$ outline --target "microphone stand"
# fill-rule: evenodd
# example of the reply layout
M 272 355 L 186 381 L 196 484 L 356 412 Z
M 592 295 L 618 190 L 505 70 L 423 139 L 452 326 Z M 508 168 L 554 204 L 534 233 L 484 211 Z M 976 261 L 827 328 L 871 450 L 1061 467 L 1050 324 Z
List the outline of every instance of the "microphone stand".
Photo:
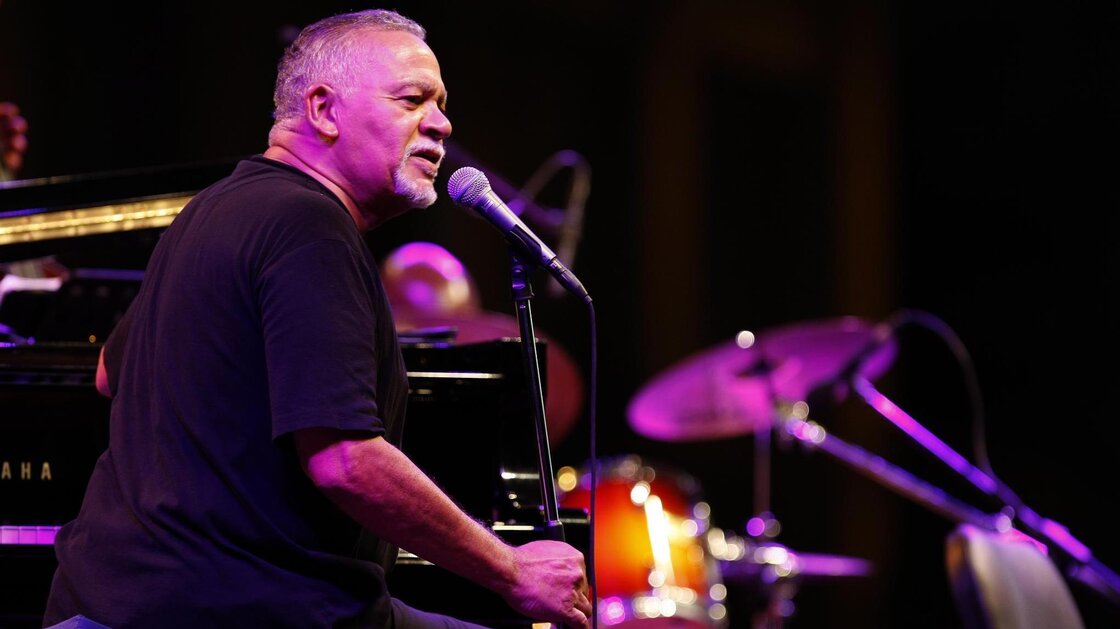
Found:
M 544 398 L 530 300 L 533 296 L 530 275 L 535 266 L 511 250 L 511 275 L 512 293 L 520 329 L 522 353 L 527 376 L 531 407 L 536 430 L 541 496 L 544 514 L 546 531 L 552 539 L 564 541 L 564 532 L 559 517 L 559 509 L 553 481 L 553 472 L 546 421 Z
M 1072 535 L 1066 527 L 1037 513 L 1022 502 L 1009 487 L 993 476 L 975 467 L 874 387 L 867 379 L 860 375 L 855 375 L 850 380 L 853 389 L 877 412 L 987 495 L 994 496 L 1013 509 L 1016 518 L 1026 533 L 1045 543 L 1049 547 L 1058 550 L 1076 564 L 1068 569 L 1068 576 L 1081 582 L 1116 605 L 1120 606 L 1120 576 L 1096 559 L 1088 547 Z

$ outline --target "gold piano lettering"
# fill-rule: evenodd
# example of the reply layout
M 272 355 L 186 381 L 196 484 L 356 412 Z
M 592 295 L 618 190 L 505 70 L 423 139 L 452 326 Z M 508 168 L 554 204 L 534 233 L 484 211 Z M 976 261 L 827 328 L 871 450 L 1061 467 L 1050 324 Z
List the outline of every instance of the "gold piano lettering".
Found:
M 34 463 L 30 461 L 21 461 L 14 463 L 6 460 L 0 462 L 0 480 L 13 480 L 13 468 L 18 464 L 20 480 L 33 480 Z M 44 461 L 39 468 L 39 480 L 44 481 L 49 481 L 53 480 L 53 473 L 51 469 L 51 465 L 49 461 Z

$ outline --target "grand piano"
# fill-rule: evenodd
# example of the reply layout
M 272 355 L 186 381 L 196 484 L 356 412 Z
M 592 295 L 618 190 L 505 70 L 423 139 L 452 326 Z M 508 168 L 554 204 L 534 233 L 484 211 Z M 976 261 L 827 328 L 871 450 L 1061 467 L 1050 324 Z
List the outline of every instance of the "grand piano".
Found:
M 95 393 L 93 382 L 99 348 L 138 290 L 143 268 L 161 232 L 194 194 L 233 168 L 233 161 L 0 183 L 0 627 L 38 627 L 55 564 L 52 543 L 58 528 L 77 514 L 89 474 L 108 441 L 109 402 Z M 590 539 L 586 512 L 561 508 L 559 530 L 546 526 L 541 495 L 552 475 L 542 480 L 520 341 L 512 338 L 458 344 L 454 329 L 424 331 L 401 338 L 411 388 L 402 449 L 471 515 L 514 544 L 561 535 L 586 552 Z M 495 595 L 403 551 L 389 577 L 392 593 L 420 608 L 449 613 L 493 627 L 529 627 L 531 620 L 515 614 Z M 543 368 L 547 344 L 538 342 Z

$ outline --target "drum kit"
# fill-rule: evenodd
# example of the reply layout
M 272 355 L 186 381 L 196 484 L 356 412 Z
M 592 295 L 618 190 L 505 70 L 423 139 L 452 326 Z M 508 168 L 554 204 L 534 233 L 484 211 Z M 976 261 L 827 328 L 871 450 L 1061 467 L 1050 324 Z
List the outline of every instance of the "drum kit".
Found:
M 804 580 L 862 577 L 872 574 L 871 562 L 853 557 L 798 552 L 776 541 L 779 526 L 769 510 L 769 454 L 771 429 L 783 428 L 791 417 L 802 430 L 808 423 L 796 417 L 806 400 L 826 392 L 855 375 L 872 380 L 882 374 L 895 358 L 896 346 L 890 328 L 847 317 L 780 327 L 757 335 L 743 331 L 732 340 L 694 355 L 654 377 L 632 399 L 627 412 L 630 428 L 645 437 L 670 442 L 713 440 L 749 435 L 755 439 L 755 516 L 746 524 L 745 536 L 711 525 L 712 507 L 704 501 L 699 481 L 687 472 L 629 454 L 599 462 L 595 482 L 595 586 L 600 624 L 615 627 L 682 627 L 694 629 L 747 625 L 756 629 L 780 627 L 793 610 L 792 597 Z M 557 471 L 557 484 L 561 506 L 586 509 L 591 506 L 591 470 L 566 467 Z

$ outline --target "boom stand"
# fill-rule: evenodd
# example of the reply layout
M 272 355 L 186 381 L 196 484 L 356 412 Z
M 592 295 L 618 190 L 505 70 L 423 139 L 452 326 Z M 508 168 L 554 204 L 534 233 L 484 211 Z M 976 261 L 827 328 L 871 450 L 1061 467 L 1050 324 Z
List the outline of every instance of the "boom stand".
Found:
M 536 428 L 541 497 L 544 513 L 545 527 L 549 537 L 556 540 L 564 541 L 564 531 L 558 515 L 559 509 L 553 481 L 553 472 L 547 428 L 544 399 L 530 300 L 533 296 L 529 273 L 536 268 L 511 250 L 511 274 L 512 292 L 519 324 L 521 343 L 532 412 Z

